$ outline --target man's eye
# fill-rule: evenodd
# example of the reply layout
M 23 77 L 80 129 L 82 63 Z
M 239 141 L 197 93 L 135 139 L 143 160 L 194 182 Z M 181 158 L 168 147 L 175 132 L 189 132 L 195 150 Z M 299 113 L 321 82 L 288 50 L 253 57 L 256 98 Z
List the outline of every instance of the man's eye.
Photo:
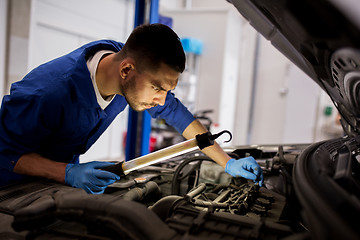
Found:
M 152 85 L 153 90 L 158 91 L 160 90 L 160 88 L 153 86 Z

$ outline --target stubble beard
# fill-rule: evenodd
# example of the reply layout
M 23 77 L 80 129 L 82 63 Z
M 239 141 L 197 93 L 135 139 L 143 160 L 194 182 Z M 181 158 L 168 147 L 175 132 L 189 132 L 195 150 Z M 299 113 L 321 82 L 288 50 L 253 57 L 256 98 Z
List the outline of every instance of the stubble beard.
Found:
M 133 76 L 130 80 L 125 83 L 122 89 L 122 93 L 126 100 L 128 104 L 134 111 L 138 112 L 142 112 L 148 108 L 144 107 L 147 105 L 151 105 L 152 104 L 142 103 L 137 101 L 138 97 L 135 86 L 135 81 Z M 134 94 L 130 93 L 133 92 Z

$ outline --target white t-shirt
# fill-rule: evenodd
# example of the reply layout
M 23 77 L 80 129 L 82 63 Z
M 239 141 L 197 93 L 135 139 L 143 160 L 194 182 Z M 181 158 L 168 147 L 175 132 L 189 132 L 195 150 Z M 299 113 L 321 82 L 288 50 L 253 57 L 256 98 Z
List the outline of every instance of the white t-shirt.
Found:
M 108 50 L 102 50 L 100 51 L 99 51 L 94 55 L 87 60 L 87 66 L 90 72 L 90 74 L 95 92 L 96 94 L 97 101 L 101 108 L 104 109 L 110 104 L 113 99 L 114 99 L 115 95 L 110 96 L 106 99 L 103 98 L 100 93 L 97 86 L 96 81 L 96 73 L 98 65 L 100 61 L 105 54 L 110 54 L 115 52 Z

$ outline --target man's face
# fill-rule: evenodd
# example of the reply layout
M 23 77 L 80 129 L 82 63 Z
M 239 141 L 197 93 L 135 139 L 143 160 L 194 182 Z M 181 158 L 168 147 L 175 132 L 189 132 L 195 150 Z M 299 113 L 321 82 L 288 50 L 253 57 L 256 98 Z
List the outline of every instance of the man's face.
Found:
M 161 66 L 158 71 L 154 72 L 145 71 L 141 73 L 135 70 L 131 71 L 122 88 L 123 95 L 130 106 L 133 110 L 138 111 L 143 111 L 152 107 L 159 105 L 164 105 L 166 97 L 168 91 L 172 90 L 176 87 L 180 73 L 172 69 L 165 64 L 161 64 Z

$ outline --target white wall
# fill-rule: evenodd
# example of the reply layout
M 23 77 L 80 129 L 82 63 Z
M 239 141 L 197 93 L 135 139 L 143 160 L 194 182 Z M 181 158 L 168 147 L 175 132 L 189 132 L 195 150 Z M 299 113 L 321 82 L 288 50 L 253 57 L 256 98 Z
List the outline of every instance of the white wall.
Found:
M 259 52 L 257 66 L 255 97 L 252 120 L 252 127 L 250 130 L 250 135 L 249 144 L 267 144 L 298 143 L 306 143 L 314 141 L 314 130 L 316 126 L 316 113 L 320 91 L 320 87 L 286 58 L 264 38 L 260 37 Z
M 173 18 L 173 30 L 182 38 L 190 37 L 198 39 L 202 41 L 204 46 L 202 55 L 200 57 L 200 63 L 197 90 L 197 96 L 195 110 L 199 111 L 211 109 L 215 112 L 209 115 L 212 119 L 214 123 L 218 124 L 218 130 L 222 130 L 226 129 L 233 132 L 235 124 L 236 103 L 238 96 L 237 92 L 240 44 L 241 33 L 241 17 L 237 14 L 236 10 L 225 5 L 221 8 L 201 8 L 170 10 L 161 10 L 160 14 Z
M 239 43 L 243 34 L 242 27 L 242 20 L 239 14 L 233 9 L 229 9 L 227 16 L 227 23 L 225 27 L 226 30 L 225 35 L 225 39 L 223 63 L 223 71 L 221 81 L 220 101 L 219 118 L 218 122 L 220 130 L 224 129 L 228 130 L 233 133 L 234 133 L 235 124 L 239 124 L 241 122 L 236 117 L 236 104 L 239 100 L 238 91 L 239 87 L 238 75 L 240 63 L 240 45 Z M 233 134 L 235 142 L 239 136 L 238 134 Z M 234 142 L 230 142 L 226 144 L 221 143 L 223 146 L 228 145 L 234 144 Z
M 241 39 L 239 43 L 240 48 L 239 53 L 240 58 L 239 61 L 238 84 L 235 119 L 236 119 L 234 133 L 235 137 L 236 136 L 232 142 L 235 145 L 244 145 L 249 143 L 249 131 L 252 103 L 253 79 L 254 79 L 255 57 L 257 48 L 256 44 L 256 40 L 259 34 L 255 30 L 248 22 L 244 21 L 241 26 L 242 30 Z
M 28 70 L 32 69 L 40 64 L 65 54 L 84 44 L 93 40 L 102 39 L 111 39 L 119 41 L 125 41 L 133 28 L 134 20 L 134 0 L 79 0 L 75 1 L 69 0 L 32 0 L 31 13 L 29 45 Z M 122 147 L 123 141 L 123 133 L 127 128 L 127 109 L 119 115 L 94 145 L 90 148 L 88 152 L 80 157 L 80 162 L 85 162 L 93 160 L 105 160 L 117 158 L 122 159 L 124 155 Z
M 4 90 L 5 90 L 6 95 L 9 91 L 11 83 L 21 80 L 23 76 L 27 73 L 27 68 L 28 64 L 27 60 L 28 56 L 28 51 L 29 27 L 30 11 L 31 1 L 25 0 L 18 0 L 16 1 L 8 1 L 9 8 L 8 17 L 8 33 L 7 40 L 8 38 L 7 49 L 7 66 L 6 85 Z
M 31 36 L 29 46 L 29 70 L 44 62 L 66 53 L 83 44 L 93 40 L 106 38 L 121 41 L 125 41 L 133 27 L 134 9 L 134 0 L 76 0 L 78 1 L 66 0 L 59 1 L 53 0 L 32 0 L 31 24 L 30 29 Z
M 322 90 L 315 82 L 302 72 L 299 68 L 292 64 L 289 64 L 289 66 L 286 78 L 288 82 L 288 89 L 286 101 L 284 123 L 283 127 L 284 129 L 282 143 L 310 143 L 315 141 L 315 132 L 317 121 L 317 115 L 319 98 Z
M 160 8 L 168 10 L 174 9 L 187 8 L 205 8 L 203 7 L 210 8 L 223 8 L 230 5 L 230 4 L 225 1 L 227 0 L 159 0 L 159 2 Z
M 281 53 L 274 48 L 269 46 L 269 42 L 261 36 L 258 52 L 256 80 L 255 99 L 252 120 L 252 126 L 250 130 L 250 144 L 259 143 L 281 143 L 284 129 L 283 126 L 285 114 L 287 84 L 287 80 L 285 77 L 287 73 L 286 65 L 289 64 L 287 59 L 281 55 Z
M 4 0 L 0 1 L 0 95 L 1 99 L 4 93 L 5 83 L 5 78 L 6 58 L 6 46 L 7 26 L 7 14 L 8 4 L 7 0 Z

